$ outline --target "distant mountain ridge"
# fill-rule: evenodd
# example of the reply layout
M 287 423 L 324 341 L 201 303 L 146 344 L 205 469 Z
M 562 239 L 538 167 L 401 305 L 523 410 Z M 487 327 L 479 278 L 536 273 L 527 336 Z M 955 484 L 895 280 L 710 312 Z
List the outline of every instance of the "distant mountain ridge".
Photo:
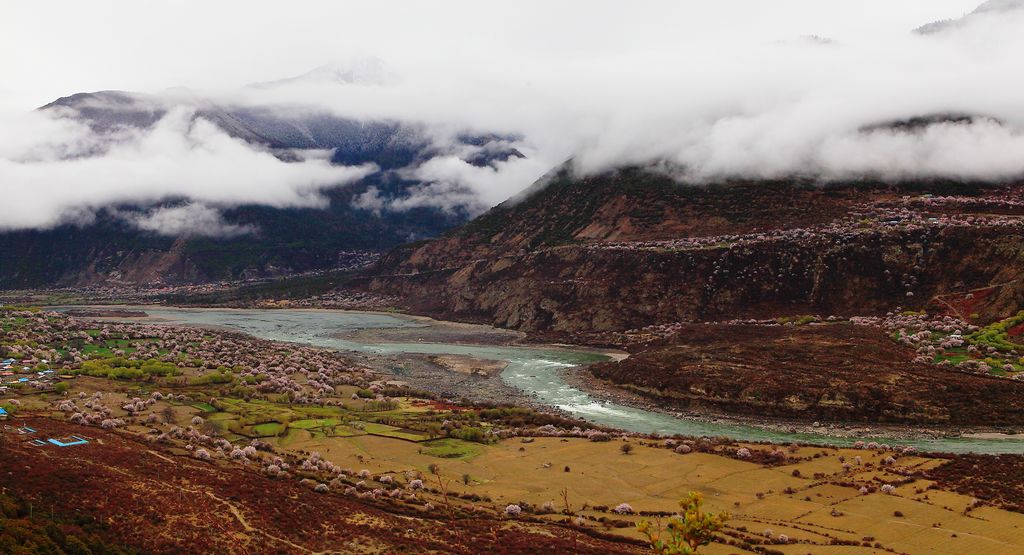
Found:
M 328 203 L 327 209 L 279 208 L 257 205 L 243 205 L 221 211 L 226 225 L 238 229 L 253 229 L 256 233 L 235 237 L 167 237 L 133 227 L 127 215 L 155 208 L 183 206 L 188 199 L 168 199 L 151 206 L 115 206 L 96 215 L 96 222 L 83 226 L 69 224 L 42 230 L 0 232 L 0 289 L 99 284 L 174 284 L 277 275 L 343 266 L 352 251 L 372 252 L 385 250 L 405 242 L 430 237 L 467 220 L 472 214 L 466 206 L 446 209 L 423 206 L 397 211 L 372 212 L 358 207 L 356 200 L 368 191 L 385 198 L 402 198 L 410 189 L 424 185 L 405 171 L 434 157 L 461 154 L 469 164 L 485 165 L 523 155 L 512 146 L 513 138 L 497 134 L 456 136 L 453 145 L 437 145 L 426 127 L 415 122 L 365 121 L 340 117 L 325 110 L 296 106 L 255 106 L 225 105 L 199 98 L 186 91 L 176 90 L 162 96 L 120 91 L 79 93 L 55 100 L 38 110 L 85 123 L 96 133 L 114 135 L 122 129 L 149 129 L 175 108 L 183 106 L 193 110 L 191 118 L 207 120 L 231 136 L 268 151 L 283 161 L 293 161 L 304 151 L 331 151 L 330 162 L 341 165 L 374 164 L 379 170 L 357 182 L 324 190 Z
M 956 19 L 948 19 L 931 22 L 914 29 L 915 33 L 924 35 L 937 34 L 961 27 L 966 23 L 982 15 L 995 14 L 1019 11 L 1024 9 L 1024 0 L 988 0 L 981 4 L 974 10 L 960 18 Z
M 79 93 L 58 99 L 40 108 L 83 121 L 99 133 L 114 131 L 120 127 L 145 128 L 152 126 L 176 106 L 193 106 L 194 117 L 210 121 L 233 137 L 274 149 L 336 149 L 331 162 L 343 164 L 375 163 L 385 170 L 404 167 L 444 153 L 431 140 L 424 125 L 383 120 L 366 121 L 340 117 L 324 109 L 298 106 L 257 106 L 223 105 L 189 99 L 177 101 L 173 98 L 121 91 L 102 91 L 93 93 Z M 508 142 L 515 138 L 498 135 L 465 136 L 456 137 L 461 144 L 482 147 L 495 143 Z M 503 148 L 498 158 L 523 155 L 512 148 Z M 491 159 L 480 162 L 487 164 Z

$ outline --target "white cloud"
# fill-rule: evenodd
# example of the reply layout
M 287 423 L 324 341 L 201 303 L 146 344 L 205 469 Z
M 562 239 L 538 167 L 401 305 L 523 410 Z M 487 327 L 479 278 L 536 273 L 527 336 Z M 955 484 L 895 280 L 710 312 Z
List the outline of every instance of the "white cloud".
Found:
M 503 161 L 496 161 L 489 165 L 473 165 L 456 156 L 444 156 L 433 158 L 410 172 L 410 177 L 426 184 L 424 189 L 419 192 L 421 196 L 438 196 L 431 191 L 460 190 L 471 192 L 479 207 L 486 208 L 499 203 L 513 195 L 551 168 L 552 163 L 540 157 L 512 157 Z
M 974 9 L 978 0 L 806 0 L 636 1 L 522 2 L 507 10 L 476 2 L 323 2 L 308 10 L 285 9 L 272 2 L 202 4 L 202 19 L 188 2 L 148 6 L 99 0 L 63 5 L 61 21 L 29 3 L 17 5 L 15 17 L 0 21 L 0 50 L 28 53 L 0 60 L 1 101 L 12 107 L 30 97 L 36 105 L 71 92 L 109 88 L 157 90 L 184 83 L 220 104 L 315 107 L 358 119 L 389 119 L 420 124 L 436 136 L 437 156 L 406 175 L 424 183 L 401 198 L 385 198 L 374 189 L 355 201 L 368 210 L 403 210 L 418 206 L 480 210 L 520 191 L 552 167 L 571 157 L 583 172 L 597 172 L 623 164 L 665 161 L 686 168 L 688 177 L 817 175 L 829 179 L 868 175 L 891 179 L 918 176 L 1001 179 L 1023 174 L 1024 76 L 1019 70 L 1019 53 L 1024 51 L 1024 9 L 979 12 L 925 36 L 910 31 L 929 21 L 958 18 Z M 0 227 L 44 226 L 69 218 L 88 218 L 93 210 L 115 202 L 154 202 L 174 196 L 214 208 L 249 202 L 280 206 L 317 205 L 321 188 L 360 177 L 367 168 L 337 168 L 314 156 L 289 165 L 178 111 L 150 132 L 99 139 L 68 122 L 34 120 L 0 136 L 0 188 L 18 207 Z M 519 135 L 510 144 L 528 156 L 482 167 L 460 161 L 474 152 L 457 148 L 451 138 L 463 131 Z M 912 116 L 951 112 L 991 116 L 972 125 L 937 125 L 921 133 L 863 132 L 865 126 Z M 301 73 L 330 59 L 355 59 L 354 68 L 335 63 L 304 77 L 258 87 L 240 86 Z M 189 41 L 177 31 L 187 22 Z M 68 44 L 79 54 L 68 58 Z
M 279 207 L 310 207 L 325 206 L 326 200 L 319 194 L 323 188 L 351 182 L 376 170 L 373 166 L 347 167 L 331 165 L 328 160 L 313 155 L 296 162 L 285 162 L 240 140 L 231 137 L 210 122 L 193 118 L 190 110 L 175 109 L 149 130 L 125 130 L 112 136 L 94 134 L 84 126 L 34 113 L 31 117 L 35 124 L 21 127 L 25 134 L 0 140 L 0 183 L 4 187 L 5 215 L 0 220 L 0 230 L 52 226 L 65 221 L 87 219 L 88 214 L 114 204 L 127 203 L 148 205 L 168 199 L 185 198 L 213 207 L 253 203 Z
M 844 2 L 771 2 L 727 1 L 728 10 L 695 3 L 657 4 L 666 11 L 661 19 L 640 20 L 654 12 L 650 4 L 622 7 L 623 26 L 605 39 L 625 47 L 614 51 L 595 43 L 596 35 L 571 16 L 604 18 L 609 12 L 604 5 L 572 14 L 555 9 L 547 16 L 561 20 L 563 34 L 578 39 L 580 51 L 568 52 L 560 40 L 549 57 L 532 51 L 537 36 L 527 33 L 521 45 L 525 52 L 509 53 L 495 47 L 489 60 L 438 57 L 409 64 L 410 55 L 397 57 L 404 79 L 383 86 L 346 88 L 314 82 L 245 94 L 243 103 L 316 103 L 352 117 L 389 117 L 478 130 L 515 133 L 526 138 L 515 145 L 529 155 L 530 163 L 517 162 L 486 172 L 446 157 L 429 162 L 416 175 L 440 186 L 419 191 L 421 201 L 458 183 L 480 192 L 482 204 L 491 205 L 522 188 L 554 164 L 571 157 L 583 172 L 598 172 L 623 164 L 667 161 L 688 168 L 688 177 L 699 180 L 737 175 L 763 178 L 808 173 L 829 179 L 874 175 L 884 178 L 943 175 L 958 178 L 1003 179 L 1024 173 L 1024 162 L 1014 147 L 1024 124 L 1024 109 L 1017 100 L 1024 94 L 1024 78 L 1016 68 L 1024 45 L 1024 10 L 973 15 L 945 32 L 922 36 L 910 29 L 944 14 L 939 2 L 902 11 L 891 2 L 861 22 Z M 952 112 L 994 116 L 1005 125 L 939 126 L 922 135 L 902 134 L 885 141 L 880 133 L 862 134 L 863 127 L 891 120 Z M 829 36 L 829 41 L 800 38 L 815 34 Z M 964 13 L 974 7 L 969 2 L 956 4 Z
M 384 196 L 377 187 L 371 187 L 353 199 L 352 206 L 378 214 L 385 211 L 400 212 L 422 207 L 436 208 L 448 213 L 464 210 L 474 216 L 507 199 L 522 190 L 524 185 L 532 183 L 551 168 L 552 162 L 538 157 L 511 157 L 506 160 L 496 160 L 486 165 L 474 165 L 455 155 L 444 155 L 434 157 L 415 167 L 399 172 L 405 179 L 420 182 L 397 196 Z M 463 152 L 462 156 L 471 156 L 472 152 Z
M 1023 175 L 1021 162 L 1024 158 L 1024 134 L 1018 129 L 1011 129 L 990 120 L 981 120 L 971 125 L 941 124 L 930 127 L 918 134 L 883 131 L 829 138 L 815 151 L 816 161 L 838 175 L 880 175 L 888 178 L 943 177 L 970 179 L 1014 178 Z
M 180 206 L 158 207 L 143 213 L 123 213 L 122 217 L 141 230 L 148 231 L 161 235 L 177 237 L 202 236 L 228 238 L 255 233 L 257 229 L 252 226 L 227 223 L 223 219 L 219 210 L 193 202 Z
M 361 209 L 369 211 L 379 216 L 384 210 L 389 208 L 390 200 L 385 198 L 381 195 L 380 190 L 375 186 L 369 186 L 366 191 L 356 196 L 352 202 L 352 206 Z

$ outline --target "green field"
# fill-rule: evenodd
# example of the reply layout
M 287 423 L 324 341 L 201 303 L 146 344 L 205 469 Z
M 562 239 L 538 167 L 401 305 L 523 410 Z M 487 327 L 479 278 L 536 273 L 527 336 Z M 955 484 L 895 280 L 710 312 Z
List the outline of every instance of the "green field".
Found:
M 289 427 L 303 429 L 309 429 L 338 426 L 341 422 L 338 420 L 332 419 L 304 419 L 289 423 Z
M 451 459 L 469 460 L 481 454 L 483 446 L 480 444 L 457 439 L 450 439 L 446 438 L 427 441 L 423 443 L 423 454 L 440 458 Z
M 276 422 L 267 422 L 250 427 L 253 436 L 258 437 L 271 437 L 279 435 L 285 428 L 283 424 Z
M 406 440 L 415 442 L 424 441 L 430 438 L 425 434 L 410 430 L 406 430 L 393 426 L 376 423 L 364 423 L 363 428 L 367 434 Z

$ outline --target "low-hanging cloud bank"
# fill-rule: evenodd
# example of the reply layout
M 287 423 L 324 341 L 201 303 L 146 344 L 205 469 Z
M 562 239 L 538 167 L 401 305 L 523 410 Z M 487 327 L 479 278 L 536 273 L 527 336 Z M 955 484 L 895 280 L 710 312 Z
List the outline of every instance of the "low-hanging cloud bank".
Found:
M 130 219 L 142 229 L 175 234 L 185 228 L 184 216 L 198 216 L 196 231 L 221 232 L 232 235 L 246 230 L 217 224 L 211 220 L 216 214 L 212 207 L 228 207 L 243 204 L 260 204 L 278 207 L 322 207 L 327 203 L 319 191 L 359 179 L 376 170 L 372 165 L 350 167 L 331 165 L 327 159 L 312 157 L 293 162 L 282 161 L 269 152 L 232 137 L 209 121 L 194 118 L 189 109 L 174 109 L 148 129 L 124 128 L 112 133 L 97 134 L 82 122 L 34 112 L 14 119 L 8 128 L 21 131 L 0 139 L 0 182 L 3 186 L 6 210 L 0 221 L 0 229 L 44 228 L 67 222 L 89 223 L 98 211 L 117 204 L 151 205 L 169 199 L 187 199 L 197 202 L 187 210 L 155 212 L 143 218 Z
M 439 154 L 401 174 L 422 184 L 390 198 L 373 188 L 354 203 L 369 212 L 400 211 L 422 206 L 479 211 L 515 194 L 557 164 L 571 158 L 580 173 L 598 172 L 628 164 L 660 163 L 677 169 L 681 178 L 699 182 L 731 177 L 772 178 L 796 175 L 828 180 L 864 177 L 891 180 L 937 177 L 999 181 L 1024 177 L 1024 75 L 1019 70 L 1019 53 L 1024 51 L 1024 0 L 999 0 L 961 18 L 932 6 L 953 6 L 953 1 L 872 4 L 877 27 L 843 26 L 851 3 L 827 2 L 730 0 L 716 3 L 690 2 L 619 4 L 570 2 L 550 7 L 525 2 L 522 17 L 510 15 L 500 26 L 492 15 L 478 17 L 466 6 L 450 7 L 464 16 L 457 25 L 446 8 L 434 6 L 412 19 L 374 43 L 375 32 L 360 36 L 358 26 L 373 21 L 376 8 L 363 6 L 337 18 L 322 17 L 333 25 L 353 24 L 347 33 L 304 31 L 294 38 L 316 52 L 344 58 L 354 49 L 344 38 L 359 39 L 362 52 L 379 50 L 384 61 L 361 58 L 277 82 L 263 72 L 258 86 L 230 87 L 198 79 L 203 91 L 186 95 L 222 105 L 314 107 L 357 120 L 389 120 L 422 124 L 432 135 Z M 78 123 L 36 115 L 14 117 L 0 138 L 0 185 L 17 210 L 0 222 L 0 228 L 43 227 L 87 218 L 98 209 L 115 203 L 156 203 L 166 198 L 185 199 L 192 208 L 136 220 L 136 225 L 168 230 L 188 216 L 209 220 L 221 208 L 248 202 L 278 206 L 317 206 L 322 188 L 359 179 L 373 169 L 336 167 L 317 157 L 286 163 L 253 145 L 228 136 L 207 121 L 190 119 L 186 102 L 149 131 L 99 137 Z M 453 138 L 464 132 L 505 134 L 525 157 L 474 166 Z M 976 116 L 917 127 L 886 127 L 884 123 L 944 113 Z M 273 9 L 256 3 L 251 16 L 273 18 Z M 307 58 L 286 60 L 297 74 L 306 68 Z M 204 45 L 215 60 L 221 43 L 211 37 Z M 951 20 L 915 33 L 911 29 L 953 15 Z M 227 235 L 246 231 L 210 224 L 208 228 Z M 182 105 L 180 91 L 165 96 L 169 105 Z M 211 7 L 210 20 L 233 15 Z M 488 38 L 468 49 L 463 43 L 475 36 Z M 255 67 L 270 58 L 250 54 Z M 457 42 L 447 30 L 465 33 Z
M 250 225 L 226 223 L 217 209 L 197 203 L 190 203 L 180 206 L 157 207 L 144 213 L 124 212 L 119 214 L 122 218 L 141 230 L 167 236 L 180 237 L 189 237 L 200 236 L 230 238 L 258 233 L 258 229 Z
M 323 82 L 292 82 L 283 87 L 246 92 L 244 102 L 321 102 L 348 116 L 406 118 L 522 134 L 534 155 L 551 164 L 572 157 L 581 172 L 597 172 L 625 164 L 668 162 L 681 169 L 683 177 L 697 181 L 736 176 L 757 178 L 802 175 L 826 180 L 865 177 L 884 179 L 943 177 L 958 179 L 1002 180 L 1024 176 L 1024 103 L 1024 76 L 1016 69 L 1024 46 L 1024 1 L 1000 0 L 924 35 L 909 28 L 848 36 L 796 36 L 765 40 L 763 32 L 751 33 L 744 18 L 761 17 L 769 30 L 777 17 L 797 17 L 790 13 L 760 13 L 747 3 L 751 13 L 736 12 L 738 35 L 725 26 L 718 35 L 682 32 L 668 41 L 636 50 L 552 60 L 539 57 L 524 63 L 492 63 L 466 69 L 466 64 L 418 63 L 403 68 L 402 79 L 389 85 L 334 88 Z M 879 125 L 911 117 L 970 113 L 978 118 L 911 129 Z

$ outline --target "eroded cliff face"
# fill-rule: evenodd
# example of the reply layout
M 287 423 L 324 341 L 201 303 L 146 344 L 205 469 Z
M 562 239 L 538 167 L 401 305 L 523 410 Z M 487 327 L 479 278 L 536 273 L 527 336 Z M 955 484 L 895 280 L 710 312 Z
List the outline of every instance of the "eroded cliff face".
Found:
M 503 205 L 444 238 L 392 251 L 371 273 L 355 283 L 372 291 L 402 296 L 414 311 L 445 318 L 476 321 L 532 332 L 575 332 L 623 330 L 659 323 L 814 313 L 847 315 L 883 313 L 896 308 L 919 308 L 935 302 L 933 297 L 1011 282 L 976 310 L 993 317 L 1020 304 L 1022 290 L 1013 285 L 1024 267 L 1024 208 L 1019 187 L 986 188 L 978 185 L 941 183 L 892 185 L 859 183 L 824 187 L 795 183 L 738 183 L 707 187 L 680 185 L 666 177 L 633 170 L 579 181 L 564 174 L 526 198 Z
M 809 313 L 849 315 L 880 313 L 898 307 L 914 308 L 928 303 L 933 295 L 986 286 L 994 281 L 1014 279 L 1021 267 L 1022 235 L 1004 236 L 1000 230 L 962 230 L 935 233 L 897 233 L 834 244 L 780 242 L 755 248 L 720 247 L 690 251 L 633 251 L 628 249 L 567 246 L 518 255 L 472 261 L 463 265 L 409 274 L 376 275 L 368 283 L 371 290 L 403 295 L 415 310 L 448 318 L 475 320 L 527 331 L 596 331 L 628 329 L 660 322 L 713 320 Z

